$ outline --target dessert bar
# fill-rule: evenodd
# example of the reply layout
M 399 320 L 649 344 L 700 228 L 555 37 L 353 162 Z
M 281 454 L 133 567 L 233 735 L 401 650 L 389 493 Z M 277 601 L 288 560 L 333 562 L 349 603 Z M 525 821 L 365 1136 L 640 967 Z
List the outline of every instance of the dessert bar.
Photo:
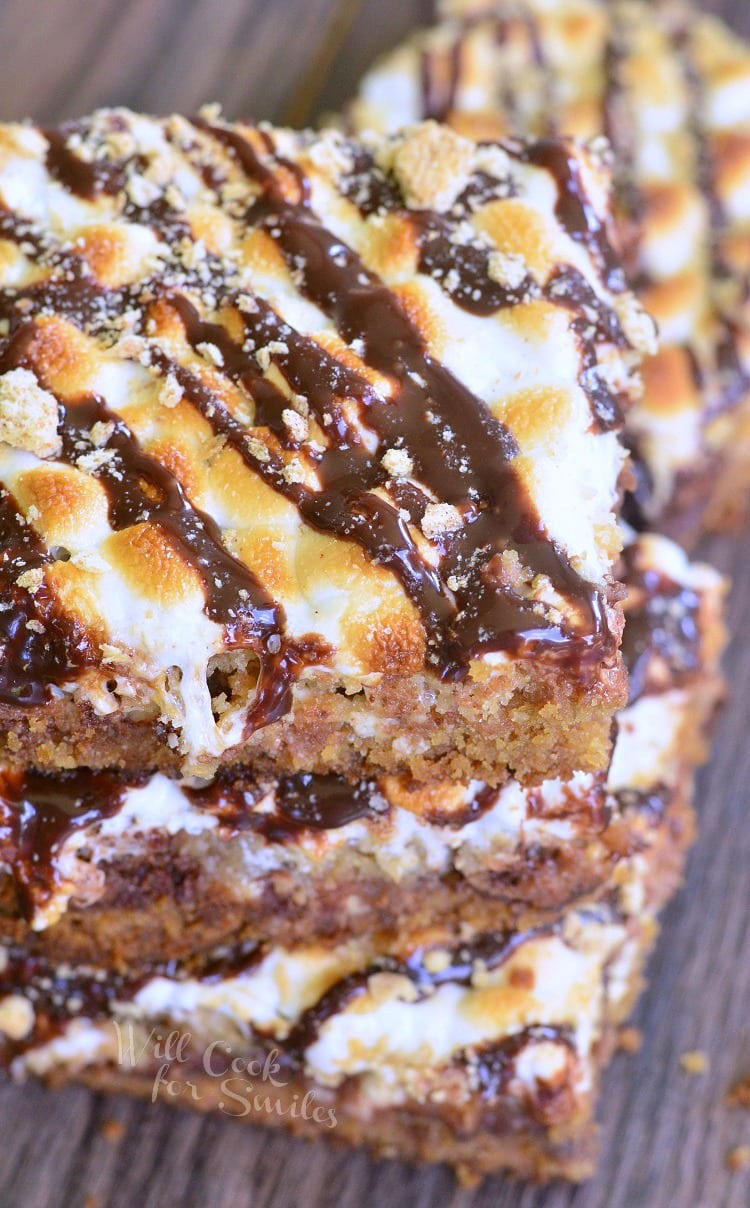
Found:
M 397 129 L 423 117 L 437 118 L 476 138 L 606 135 L 613 145 L 620 246 L 635 289 L 660 327 L 660 350 L 644 367 L 645 393 L 626 421 L 629 438 L 639 469 L 639 483 L 630 504 L 632 517 L 690 543 L 702 529 L 722 526 L 745 513 L 750 474 L 750 48 L 719 21 L 678 0 L 606 2 L 602 0 L 442 0 L 440 25 L 416 35 L 376 66 L 364 80 L 349 117 L 356 128 Z M 506 232 L 505 250 L 514 251 L 515 231 Z
M 373 773 L 501 782 L 511 771 L 524 782 L 601 767 L 607 761 L 611 717 L 627 693 L 618 650 L 622 620 L 612 568 L 620 548 L 617 518 L 623 457 L 618 428 L 636 389 L 639 354 L 653 347 L 653 324 L 625 287 L 609 242 L 608 173 L 594 149 L 569 142 L 479 146 L 429 122 L 403 136 L 369 141 L 227 124 L 216 115 L 158 120 L 115 109 L 53 131 L 22 125 L 0 127 L 0 550 L 4 603 L 0 618 L 0 758 L 9 766 L 115 768 L 207 777 L 226 764 L 352 776 Z M 502 251 L 508 225 L 518 234 L 512 257 Z

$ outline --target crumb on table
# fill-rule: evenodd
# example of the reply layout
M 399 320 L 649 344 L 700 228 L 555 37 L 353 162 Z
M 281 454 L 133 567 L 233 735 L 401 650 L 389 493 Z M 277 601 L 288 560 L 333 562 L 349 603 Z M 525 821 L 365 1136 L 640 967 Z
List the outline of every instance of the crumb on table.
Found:
M 726 1105 L 730 1107 L 738 1107 L 750 1109 L 750 1073 L 743 1078 L 737 1081 L 728 1092 L 725 1098 Z
M 735 1172 L 743 1170 L 750 1166 L 750 1145 L 740 1145 L 729 1150 L 726 1156 L 726 1166 L 730 1171 Z
M 709 1061 L 707 1056 L 704 1052 L 697 1050 L 691 1050 L 683 1053 L 680 1058 L 680 1065 L 685 1072 L 692 1075 L 699 1075 L 707 1072 L 709 1068 Z
M 643 1041 L 643 1035 L 639 1028 L 628 1026 L 620 1029 L 618 1037 L 618 1046 L 621 1050 L 630 1054 L 634 1054 L 640 1051 Z
M 101 1135 L 107 1140 L 113 1142 L 117 1142 L 121 1140 L 125 1132 L 125 1127 L 121 1121 L 114 1119 L 108 1119 L 102 1125 L 100 1131 Z

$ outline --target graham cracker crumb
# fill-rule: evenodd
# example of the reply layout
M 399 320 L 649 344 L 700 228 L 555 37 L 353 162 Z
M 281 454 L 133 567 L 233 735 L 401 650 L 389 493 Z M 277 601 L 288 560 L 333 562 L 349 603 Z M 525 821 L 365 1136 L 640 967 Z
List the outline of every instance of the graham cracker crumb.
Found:
M 697 1050 L 691 1050 L 683 1053 L 680 1058 L 680 1065 L 685 1072 L 692 1075 L 698 1075 L 706 1073 L 709 1068 L 709 1061 L 707 1056 L 704 1052 Z
M 222 367 L 224 363 L 224 358 L 222 352 L 215 344 L 208 342 L 202 342 L 196 345 L 196 350 L 216 367 Z
M 463 520 L 461 514 L 455 506 L 448 504 L 430 504 L 426 509 L 421 523 L 422 533 L 430 540 L 458 531 L 463 527 Z
M 415 1002 L 419 996 L 416 986 L 409 978 L 401 974 L 384 971 L 372 974 L 368 980 L 368 990 L 375 1004 L 379 1005 L 394 999 L 405 1002 Z
M 89 438 L 94 446 L 99 447 L 104 446 L 108 442 L 115 430 L 115 423 L 112 421 L 97 421 L 91 428 L 89 434 Z
M 636 1027 L 628 1026 L 620 1029 L 618 1040 L 618 1047 L 625 1052 L 632 1054 L 639 1052 L 642 1046 L 643 1040 L 643 1036 L 640 1030 Z
M 393 448 L 387 451 L 383 456 L 381 460 L 381 464 L 388 474 L 395 478 L 401 478 L 409 476 L 413 470 L 413 462 L 406 450 Z
M 58 429 L 59 418 L 57 401 L 53 395 L 42 388 L 32 372 L 23 368 L 16 368 L 0 376 L 0 441 L 43 458 L 58 456 L 62 449 L 62 441 Z
M 750 1109 L 750 1075 L 747 1075 L 733 1085 L 725 1098 L 726 1105 L 730 1107 L 740 1107 L 746 1109 Z
M 308 422 L 303 416 L 291 408 L 287 408 L 282 411 L 282 420 L 290 435 L 296 442 L 301 443 L 307 439 L 308 435 Z
M 391 166 L 408 206 L 417 209 L 432 209 L 440 212 L 449 210 L 468 183 L 473 164 L 475 150 L 473 144 L 446 127 L 433 122 L 426 122 L 406 132 L 394 149 Z
M 182 392 L 177 379 L 174 374 L 168 374 L 161 383 L 159 391 L 159 403 L 163 406 L 170 409 L 174 408 L 180 403 L 182 396 Z
M 732 1172 L 737 1172 L 746 1169 L 750 1164 L 750 1145 L 740 1145 L 729 1150 L 726 1156 L 726 1167 Z
M 657 350 L 657 332 L 656 323 L 632 295 L 622 295 L 614 298 L 613 304 L 619 320 L 626 337 L 634 349 L 644 355 L 654 355 Z
M 100 1130 L 102 1136 L 107 1140 L 113 1142 L 117 1142 L 122 1139 L 125 1133 L 125 1128 L 121 1121 L 114 1119 L 109 1119 L 104 1122 Z
M 17 585 L 26 590 L 33 595 L 40 589 L 44 581 L 44 571 L 40 568 L 33 568 L 25 571 L 16 579 Z
M 34 1025 L 35 1017 L 34 1009 L 29 1001 L 21 995 L 12 994 L 0 1001 L 0 1032 L 13 1040 L 20 1040 L 29 1035 Z
M 435 974 L 443 972 L 450 966 L 451 960 L 451 955 L 448 950 L 439 948 L 428 951 L 425 955 L 423 963 L 426 970 L 430 973 Z
M 473 962 L 472 969 L 471 983 L 473 987 L 478 988 L 486 987 L 489 983 L 489 971 L 485 961 L 478 959 Z
M 264 464 L 270 460 L 270 454 L 266 446 L 260 438 L 250 435 L 245 438 L 247 447 L 253 457 Z
M 525 262 L 522 257 L 516 254 L 493 251 L 488 258 L 488 272 L 490 277 L 504 287 L 511 289 L 518 289 L 525 279 L 527 270 Z

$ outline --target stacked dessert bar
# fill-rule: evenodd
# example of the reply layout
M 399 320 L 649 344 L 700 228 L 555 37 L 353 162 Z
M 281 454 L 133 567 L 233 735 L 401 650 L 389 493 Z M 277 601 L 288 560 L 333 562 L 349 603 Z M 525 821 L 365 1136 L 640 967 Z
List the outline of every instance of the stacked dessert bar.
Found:
M 632 477 L 620 428 L 638 400 L 640 357 L 655 353 L 654 325 L 628 289 L 614 248 L 607 147 L 561 139 L 477 144 L 434 122 L 360 139 L 227 124 L 214 113 L 157 121 L 117 109 L 55 131 L 11 125 L 0 129 L 0 578 L 2 1056 L 10 1073 L 162 1095 L 190 1086 L 185 1102 L 301 1132 L 366 1144 L 383 1153 L 448 1161 L 473 1176 L 496 1169 L 580 1178 L 591 1169 L 598 1079 L 638 989 L 658 910 L 677 884 L 691 829 L 691 782 L 719 693 L 722 580 L 661 536 L 631 536 L 623 553 L 619 503 Z M 158 1036 L 183 1036 L 166 1073 Z

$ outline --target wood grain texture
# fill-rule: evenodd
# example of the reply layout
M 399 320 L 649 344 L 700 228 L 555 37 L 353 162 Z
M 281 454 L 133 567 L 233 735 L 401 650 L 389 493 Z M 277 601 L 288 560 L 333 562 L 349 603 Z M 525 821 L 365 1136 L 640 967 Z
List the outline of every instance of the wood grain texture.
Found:
M 750 1072 L 750 824 L 750 744 L 747 733 L 750 698 L 750 533 L 743 540 L 717 539 L 701 551 L 735 579 L 730 615 L 735 636 L 726 662 L 733 694 L 718 731 L 714 760 L 700 782 L 701 839 L 689 862 L 686 889 L 666 914 L 662 941 L 651 967 L 651 984 L 636 1017 L 646 1040 L 638 1056 L 619 1056 L 608 1074 L 601 1106 L 602 1159 L 597 1179 L 581 1189 L 558 1187 L 539 1190 L 495 1179 L 473 1192 L 461 1190 L 443 1169 L 417 1169 L 266 1134 L 225 1119 L 206 1119 L 184 1112 L 70 1090 L 53 1093 L 34 1086 L 0 1088 L 0 1205 L 4 1208 L 156 1208 L 209 1205 L 213 1208 L 352 1208 L 369 1205 L 403 1208 L 712 1208 L 746 1208 L 750 1203 L 750 1173 L 729 1174 L 724 1163 L 729 1148 L 750 1141 L 750 1114 L 723 1107 L 725 1090 L 740 1073 Z M 371 59 L 429 14 L 427 0 L 113 0 L 0 0 L 0 118 L 28 115 L 49 122 L 106 103 L 125 103 L 151 111 L 194 110 L 206 99 L 220 100 L 229 114 L 301 121 L 315 111 L 340 104 Z M 709 0 L 702 7 L 722 13 L 750 36 L 750 4 L 745 0 Z M 709 1054 L 711 1070 L 701 1077 L 689 1077 L 679 1066 L 680 1053 L 697 1048 Z M 123 1125 L 120 1140 L 108 1140 L 101 1126 L 112 1119 Z

